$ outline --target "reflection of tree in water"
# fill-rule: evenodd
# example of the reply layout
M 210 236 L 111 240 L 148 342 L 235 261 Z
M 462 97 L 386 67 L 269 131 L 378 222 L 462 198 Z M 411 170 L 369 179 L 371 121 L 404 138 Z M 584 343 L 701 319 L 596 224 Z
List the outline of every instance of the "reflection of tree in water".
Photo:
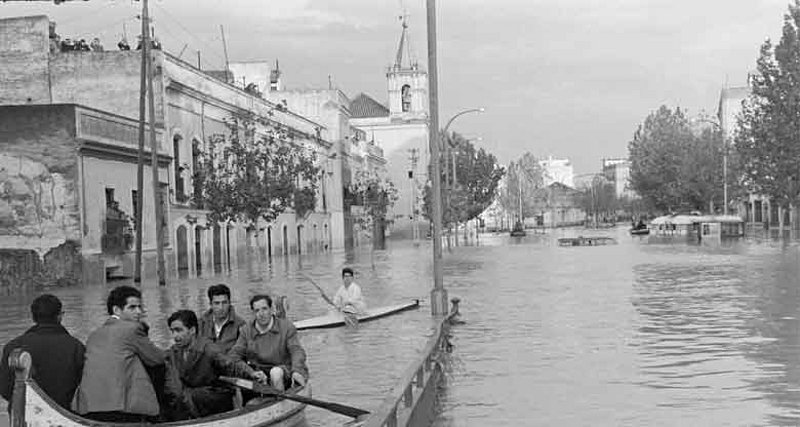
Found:
M 669 407 L 695 407 L 702 405 L 715 409 L 739 402 L 769 400 L 771 424 L 797 424 L 800 419 L 800 355 L 798 349 L 798 292 L 791 277 L 797 275 L 797 268 L 792 265 L 765 259 L 741 258 L 745 265 L 702 263 L 680 265 L 672 264 L 650 264 L 637 266 L 632 303 L 641 317 L 640 326 L 634 342 L 643 360 L 640 366 L 643 375 L 642 386 L 661 390 L 669 401 L 659 403 Z

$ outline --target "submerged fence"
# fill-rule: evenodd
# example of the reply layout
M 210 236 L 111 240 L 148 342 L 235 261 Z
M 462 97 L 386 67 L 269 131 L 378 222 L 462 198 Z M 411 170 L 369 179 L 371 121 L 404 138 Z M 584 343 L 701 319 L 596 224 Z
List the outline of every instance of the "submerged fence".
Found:
M 444 374 L 444 370 L 438 356 L 444 352 L 451 352 L 452 346 L 448 339 L 450 326 L 458 321 L 459 313 L 459 298 L 453 298 L 450 312 L 437 326 L 432 337 L 428 341 L 420 355 L 410 364 L 397 383 L 380 407 L 366 418 L 361 425 L 367 427 L 428 426 L 432 420 L 438 385 Z

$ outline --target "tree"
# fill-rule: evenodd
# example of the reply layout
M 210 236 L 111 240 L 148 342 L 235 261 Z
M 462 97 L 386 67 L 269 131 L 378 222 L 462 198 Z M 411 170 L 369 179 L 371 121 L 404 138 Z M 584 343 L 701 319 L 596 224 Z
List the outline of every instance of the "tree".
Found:
M 579 202 L 584 211 L 591 214 L 596 224 L 600 215 L 614 216 L 620 205 L 620 203 L 616 196 L 616 192 L 613 183 L 603 176 L 598 174 L 592 177 L 592 180 L 585 183 L 580 190 Z
M 364 214 L 356 218 L 362 229 L 371 233 L 373 237 L 373 247 L 383 247 L 388 210 L 398 199 L 397 190 L 392 182 L 374 172 L 366 171 L 359 171 L 354 179 L 348 187 L 349 201 L 351 205 L 363 206 Z
M 450 225 L 467 222 L 476 218 L 489 207 L 497 196 L 498 186 L 505 172 L 504 168 L 498 164 L 496 157 L 482 148 L 478 149 L 468 140 L 454 132 L 448 141 L 455 156 L 455 173 L 448 186 L 443 178 L 442 193 L 442 200 L 449 200 L 451 208 L 443 210 L 443 224 Z M 430 218 L 431 204 L 431 186 L 427 185 L 424 192 L 424 210 L 426 218 Z M 441 156 L 440 163 L 441 170 L 452 169 L 452 161 Z M 451 191 L 448 199 L 446 191 Z
M 636 131 L 633 138 L 629 143 L 629 158 L 631 162 L 630 179 L 630 187 L 641 196 L 646 203 L 661 211 L 672 212 L 680 210 L 713 210 L 719 203 L 723 186 L 722 181 L 722 139 L 720 134 L 706 129 L 698 137 L 693 133 L 684 112 L 679 108 L 672 110 L 662 105 L 659 109 L 649 115 Z
M 200 166 L 195 176 L 202 191 L 194 196 L 202 199 L 194 202 L 206 207 L 210 221 L 241 221 L 258 230 L 257 224 L 260 219 L 271 223 L 289 208 L 294 208 L 298 217 L 304 217 L 315 208 L 317 181 L 321 170 L 316 165 L 315 154 L 310 150 L 291 142 L 291 137 L 284 128 L 276 125 L 267 129 L 265 133 L 257 133 L 252 121 L 241 118 L 232 118 L 225 121 L 228 134 L 215 134 L 209 138 L 206 150 L 200 152 Z
M 513 212 L 520 222 L 529 217 L 546 210 L 549 206 L 549 199 L 548 192 L 541 191 L 544 187 L 544 170 L 539 161 L 533 154 L 526 152 L 518 160 L 510 162 L 507 171 L 505 186 L 498 199 L 501 206 L 508 212 Z
M 797 204 L 800 192 L 800 146 L 797 142 L 800 138 L 800 64 L 800 0 L 795 0 L 789 7 L 789 12 L 785 14 L 781 41 L 774 47 L 769 39 L 762 44 L 757 62 L 757 72 L 751 76 L 751 96 L 745 101 L 743 110 L 738 120 L 738 126 L 734 144 L 744 185 L 751 191 L 767 195 L 780 206 L 794 208 Z

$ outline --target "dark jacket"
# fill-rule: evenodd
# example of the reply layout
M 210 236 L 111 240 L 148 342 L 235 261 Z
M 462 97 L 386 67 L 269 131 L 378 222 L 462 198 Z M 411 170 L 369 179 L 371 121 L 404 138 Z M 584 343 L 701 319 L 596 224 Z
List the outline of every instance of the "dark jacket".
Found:
M 174 346 L 168 350 L 166 360 L 166 374 L 165 395 L 171 420 L 177 420 L 200 417 L 232 410 L 232 389 L 217 381 L 220 375 L 237 376 L 242 376 L 245 372 L 235 370 L 233 362 L 223 354 L 217 346 L 204 338 L 198 337 L 192 345 L 184 349 Z
M 147 336 L 147 328 L 143 323 L 111 317 L 99 328 L 90 335 L 86 344 L 86 358 L 84 371 L 74 404 L 76 411 L 80 413 L 117 411 L 131 414 L 152 415 L 159 414 L 159 405 L 154 387 L 145 366 L 152 367 L 164 364 L 164 352 L 153 344 Z
M 22 335 L 12 340 L 4 347 L 0 364 L 0 393 L 5 400 L 11 401 L 15 377 L 8 365 L 8 357 L 14 349 L 21 348 L 27 351 L 32 356 L 32 377 L 47 395 L 64 408 L 69 408 L 83 371 L 85 347 L 80 341 L 70 335 L 64 327 L 59 324 L 37 324 L 29 329 Z
M 227 353 L 231 349 L 238 339 L 240 328 L 246 324 L 246 321 L 236 314 L 231 306 L 227 320 L 223 325 L 221 330 L 219 336 L 216 335 L 214 327 L 213 312 L 209 309 L 199 320 L 198 336 L 205 338 L 211 342 L 216 344 L 223 353 Z
M 296 372 L 308 379 L 308 370 L 306 364 L 306 354 L 299 341 L 296 328 L 288 319 L 275 318 L 272 327 L 264 333 L 259 333 L 255 326 L 255 321 L 249 323 L 242 327 L 237 342 L 228 354 L 237 364 L 237 369 L 243 370 L 248 376 L 252 376 L 256 369 L 263 370 L 269 367 L 284 366 L 292 373 Z

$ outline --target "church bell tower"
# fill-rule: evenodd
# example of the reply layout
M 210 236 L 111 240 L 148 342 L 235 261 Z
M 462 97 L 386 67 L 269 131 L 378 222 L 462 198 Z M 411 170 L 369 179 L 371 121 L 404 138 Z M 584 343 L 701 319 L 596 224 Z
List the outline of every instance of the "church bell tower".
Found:
M 426 121 L 428 117 L 428 83 L 427 72 L 422 69 L 412 54 L 406 15 L 400 17 L 402 25 L 402 31 L 396 56 L 394 63 L 387 69 L 388 100 L 391 122 L 401 121 L 405 122 L 412 121 Z

